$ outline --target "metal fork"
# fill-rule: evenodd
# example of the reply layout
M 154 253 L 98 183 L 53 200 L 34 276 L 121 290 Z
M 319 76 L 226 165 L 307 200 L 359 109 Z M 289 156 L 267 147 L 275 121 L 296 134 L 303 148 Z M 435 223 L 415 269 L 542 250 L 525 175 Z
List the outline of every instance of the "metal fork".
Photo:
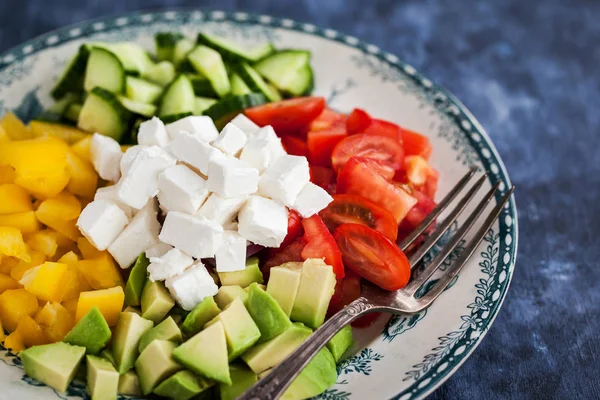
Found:
M 456 220 L 477 193 L 486 179 L 484 174 L 473 184 L 448 215 L 409 258 L 414 277 L 405 287 L 395 292 L 386 291 L 370 283 L 363 284 L 361 296 L 330 318 L 301 345 L 280 364 L 241 396 L 239 400 L 269 400 L 279 398 L 287 388 L 320 349 L 324 347 L 334 335 L 350 322 L 368 313 L 375 312 L 385 312 L 408 315 L 417 313 L 429 307 L 441 294 L 457 275 L 475 251 L 513 193 L 515 187 L 511 187 L 484 220 L 459 256 L 439 280 L 427 293 L 420 297 L 415 297 L 418 291 L 436 271 L 469 231 L 495 196 L 500 184 L 497 184 L 488 191 L 455 234 L 427 266 L 417 274 L 414 268 Z M 468 172 L 444 198 L 425 220 L 404 240 L 398 246 L 405 251 L 435 220 L 463 190 L 475 175 L 476 167 Z

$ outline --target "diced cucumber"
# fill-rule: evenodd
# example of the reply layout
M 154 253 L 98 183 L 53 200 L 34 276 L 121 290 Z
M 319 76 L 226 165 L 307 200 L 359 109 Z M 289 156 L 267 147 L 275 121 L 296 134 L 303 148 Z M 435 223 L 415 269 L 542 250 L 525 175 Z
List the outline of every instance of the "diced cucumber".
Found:
M 174 114 L 162 116 L 161 119 L 165 124 L 171 123 L 183 118 L 193 115 L 193 113 L 191 112 L 186 112 L 184 113 Z
M 250 88 L 248 86 L 244 81 L 237 73 L 233 73 L 230 78 L 231 88 L 231 93 L 234 95 L 241 95 L 246 94 L 251 92 Z
M 73 102 L 68 105 L 63 114 L 64 118 L 74 123 L 77 123 L 79 118 L 80 113 L 82 108 L 82 104 L 78 102 Z
M 294 96 L 298 96 L 306 94 L 312 90 L 313 82 L 312 71 L 309 64 L 310 58 L 310 52 L 299 50 L 285 50 L 269 56 L 254 65 L 255 70 L 270 82 L 279 90 L 286 94 Z
M 84 82 L 84 89 L 89 92 L 96 87 L 102 88 L 114 93 L 123 93 L 125 86 L 125 70 L 119 58 L 112 52 L 104 48 L 97 47 L 93 47 L 90 52 L 88 59 Z
M 194 115 L 202 115 L 205 110 L 206 110 L 216 103 L 217 103 L 218 100 L 216 99 L 204 97 L 195 97 L 194 110 Z
M 206 46 L 200 45 L 194 48 L 188 55 L 188 59 L 194 68 L 211 82 L 213 88 L 219 97 L 223 97 L 229 93 L 231 89 L 227 72 L 220 53 Z
M 138 45 L 128 42 L 120 42 L 116 43 L 112 43 L 108 44 L 108 49 L 112 51 L 119 59 L 122 63 L 127 73 L 137 76 L 140 76 L 146 73 L 154 64 L 154 63 L 146 51 Z
M 244 62 L 237 66 L 237 71 L 239 75 L 242 79 L 247 85 L 252 92 L 262 93 L 266 97 L 268 101 L 273 102 L 281 100 L 281 96 L 277 90 L 267 84 L 257 71 L 246 63 Z
M 172 115 L 189 113 L 191 115 L 194 111 L 194 101 L 195 97 L 192 85 L 188 77 L 181 73 L 169 86 L 166 90 L 162 98 L 159 110 L 158 115 L 161 118 Z
M 244 95 L 231 95 L 222 99 L 204 111 L 204 115 L 211 117 L 218 129 L 222 128 L 233 118 L 245 109 L 248 108 L 264 104 L 268 101 L 262 93 L 249 93 Z
M 150 68 L 146 72 L 143 77 L 153 82 L 162 86 L 166 86 L 173 81 L 176 75 L 176 70 L 174 66 L 171 62 L 167 61 L 161 61 Z
M 155 39 L 156 53 L 158 59 L 162 61 L 165 60 L 172 61 L 175 48 L 176 44 L 182 39 L 184 39 L 184 35 L 178 32 L 160 32 L 155 34 L 154 39 Z
M 217 93 L 214 90 L 210 81 L 205 77 L 198 74 L 188 75 L 191 82 L 196 96 L 205 97 L 218 97 Z
M 151 104 L 156 102 L 160 97 L 163 91 L 163 88 L 151 82 L 138 78 L 128 76 L 126 79 L 126 87 L 125 92 L 127 97 L 133 101 Z
M 220 37 L 206 34 L 202 32 L 198 34 L 197 41 L 198 44 L 202 44 L 217 50 L 225 59 L 239 61 L 256 62 L 274 52 L 274 46 L 270 43 L 258 46 L 250 49 L 245 48 L 230 40 Z
M 142 122 L 146 121 L 148 119 L 145 117 L 139 117 L 134 120 L 133 124 L 131 124 L 131 128 L 127 134 L 123 136 L 120 142 L 121 144 L 134 145 L 138 144 L 137 135 L 138 137 L 139 128 Z M 141 299 L 141 291 L 139 295 Z M 127 297 L 127 291 L 126 294 Z M 140 313 L 141 316 L 141 310 Z
M 65 113 L 68 108 L 72 103 L 80 101 L 80 96 L 74 93 L 66 93 L 63 97 L 39 115 L 35 117 L 36 120 L 50 122 L 61 122 L 65 118 L 69 120 L 65 115 Z M 77 119 L 71 122 L 77 122 Z
M 100 87 L 94 87 L 87 97 L 83 105 L 79 116 L 78 123 L 79 128 L 89 132 L 97 132 L 113 138 L 119 141 L 127 130 L 131 114 L 121 103 L 115 95 L 109 91 Z
M 51 92 L 52 97 L 57 100 L 63 98 L 68 92 L 79 92 L 83 90 L 83 85 L 89 53 L 89 48 L 83 44 L 71 59 L 66 66 Z
M 155 115 L 157 107 L 151 104 L 140 102 L 132 100 L 124 96 L 118 96 L 121 103 L 126 109 L 135 114 L 144 116 L 149 118 Z
M 188 53 L 195 47 L 195 43 L 191 40 L 187 38 L 183 38 L 177 42 L 173 52 L 172 62 L 177 66 L 182 63 L 182 61 L 186 60 Z

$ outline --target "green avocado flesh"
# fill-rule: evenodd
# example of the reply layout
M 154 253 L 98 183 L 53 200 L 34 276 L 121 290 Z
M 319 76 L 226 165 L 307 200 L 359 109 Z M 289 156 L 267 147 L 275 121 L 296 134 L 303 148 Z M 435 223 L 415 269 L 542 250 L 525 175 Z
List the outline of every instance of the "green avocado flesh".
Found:
M 142 292 L 147 279 L 147 268 L 149 264 L 148 259 L 143 252 L 138 257 L 134 265 L 131 270 L 125 289 L 125 304 L 129 306 L 140 306 L 141 302 Z
M 145 333 L 141 338 L 138 348 L 140 353 L 154 340 L 166 340 L 174 342 L 178 344 L 182 343 L 182 336 L 181 332 L 179 328 L 172 317 L 169 317 L 163 321 L 159 324 Z
M 289 262 L 276 267 L 271 268 L 270 275 L 267 287 L 267 291 L 279 304 L 286 315 L 290 316 L 297 294 L 301 279 L 302 262 Z
M 107 360 L 103 358 L 91 355 L 86 356 L 87 362 L 87 391 L 93 400 L 113 400 L 117 398 L 119 381 L 119 375 L 111 363 Z
M 240 297 L 245 305 L 248 297 L 248 292 L 241 287 L 242 286 L 234 285 L 232 286 L 221 286 L 217 294 L 214 298 L 219 308 L 223 309 L 235 299 L 235 298 Z
M 310 398 L 319 395 L 336 382 L 337 378 L 337 373 L 335 361 L 333 357 L 327 348 L 323 348 L 317 354 L 302 371 L 280 398 L 286 400 L 297 400 Z
M 222 285 L 225 286 L 231 286 L 236 285 L 244 288 L 255 282 L 262 284 L 264 281 L 262 273 L 259 266 L 259 261 L 257 257 L 251 257 L 246 262 L 246 267 L 244 270 L 231 272 L 219 272 L 218 275 Z
M 172 399 L 173 400 L 189 400 L 203 392 L 210 390 L 214 383 L 202 377 L 195 375 L 189 371 L 179 371 L 164 381 L 154 389 L 154 394 Z
M 277 336 L 282 333 L 292 325 L 292 323 L 277 301 L 271 295 L 261 288 L 255 282 L 249 286 L 247 305 L 248 311 L 254 321 L 258 327 L 261 335 L 260 340 L 267 341 Z
M 161 322 L 173 307 L 176 304 L 165 287 L 164 283 L 156 281 L 157 282 L 148 281 L 145 285 L 142 294 L 141 303 L 142 317 L 157 323 Z
M 258 376 L 245 365 L 237 364 L 230 364 L 230 374 L 232 382 L 232 385 L 219 384 L 220 400 L 235 400 L 243 393 L 258 381 Z
M 100 310 L 96 307 L 93 307 L 72 329 L 65 337 L 63 341 L 72 345 L 85 347 L 87 354 L 96 355 L 104 348 L 111 338 L 112 333 Z
M 330 301 L 335 289 L 336 281 L 336 277 L 331 266 L 326 265 L 321 259 L 308 259 L 303 263 L 302 270 L 301 279 L 290 317 L 294 321 L 301 322 L 314 329 L 323 324 Z
M 353 338 L 353 334 L 351 325 L 347 325 L 341 330 L 328 342 L 327 347 L 333 356 L 336 362 L 340 360 L 344 354 L 352 345 L 354 343 Z
M 129 371 L 119 377 L 118 393 L 122 395 L 133 396 L 142 396 L 139 379 L 137 375 L 134 371 Z
M 118 366 L 118 370 L 119 374 L 123 374 L 133 367 L 139 354 L 138 348 L 141 337 L 154 326 L 153 322 L 145 319 L 134 313 L 130 313 L 122 312 L 116 327 L 112 343 L 112 350 L 113 356 Z
M 192 336 L 201 331 L 205 324 L 217 316 L 221 311 L 217 305 L 213 297 L 206 297 L 203 301 L 196 306 L 186 317 L 181 327 L 184 334 L 188 336 Z
M 181 365 L 174 361 L 172 355 L 176 347 L 175 343 L 163 340 L 155 340 L 149 344 L 141 354 L 135 363 L 135 368 L 139 378 L 141 390 L 143 395 L 147 395 L 151 393 L 158 384 L 179 370 L 183 369 Z

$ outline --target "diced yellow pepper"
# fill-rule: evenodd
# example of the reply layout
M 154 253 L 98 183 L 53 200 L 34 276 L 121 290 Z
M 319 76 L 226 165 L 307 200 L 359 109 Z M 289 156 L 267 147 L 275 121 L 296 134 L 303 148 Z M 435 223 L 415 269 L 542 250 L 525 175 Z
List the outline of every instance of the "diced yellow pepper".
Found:
M 73 241 L 76 241 L 81 235 L 76 225 L 76 219 L 68 220 L 61 219 L 55 214 L 56 208 L 52 205 L 57 203 L 55 202 L 46 203 L 49 199 L 43 201 L 39 206 L 35 212 L 37 219 L 42 223 L 67 237 Z
M 12 140 L 22 140 L 26 139 L 31 138 L 31 133 L 29 130 L 18 117 L 11 112 L 7 112 L 4 116 L 0 121 L 0 125 L 5 131 Z
M 52 230 L 52 234 L 56 237 L 58 248 L 56 253 L 53 258 L 58 259 L 62 257 L 62 256 L 71 252 L 77 251 L 76 242 L 72 240 L 63 234 Z
M 31 259 L 28 253 L 20 230 L 13 227 L 0 226 L 0 254 L 3 255 L 15 257 L 28 263 Z
M 27 249 L 30 256 L 30 261 L 27 262 L 22 260 L 17 263 L 17 265 L 10 270 L 10 274 L 12 278 L 18 281 L 21 280 L 25 272 L 44 263 L 46 260 L 46 256 L 42 253 L 38 251 L 31 249 Z
M 19 282 L 24 286 L 27 291 L 33 294 L 42 300 L 57 302 L 62 301 L 66 288 L 64 279 L 68 269 L 67 264 L 50 262 L 46 262 L 38 266 L 27 271 Z
M 20 318 L 25 315 L 34 316 L 38 309 L 38 301 L 35 296 L 24 289 L 16 289 L 12 290 L 8 290 L 1 294 L 0 295 L 0 318 L 3 322 L 5 328 L 12 332 L 14 331 Z
M 68 300 L 63 301 L 61 304 L 64 308 L 68 310 L 72 315 L 76 315 L 79 298 L 79 294 L 76 298 Z
M 0 165 L 0 184 L 7 184 L 14 183 L 14 181 L 16 177 L 16 173 L 14 169 L 14 168 L 9 165 Z
M 70 145 L 90 135 L 89 134 L 78 129 L 67 125 L 38 121 L 32 121 L 29 125 L 32 136 L 35 137 L 52 136 L 60 139 L 66 142 Z
M 62 300 L 71 300 L 79 297 L 80 292 L 82 291 L 80 286 L 79 279 L 79 272 L 76 265 L 68 265 L 65 273 L 63 278 L 64 294 Z
M 18 332 L 22 338 L 23 342 L 26 347 L 41 345 L 50 343 L 45 333 L 42 328 L 32 317 L 26 315 L 21 317 L 17 325 L 15 332 Z
M 105 289 L 117 286 L 125 286 L 119 270 L 111 256 L 107 252 L 99 257 L 92 259 L 80 260 L 77 265 L 79 270 L 85 277 L 88 282 L 93 289 Z
M 1 319 L 0 320 L 0 343 L 4 342 L 5 338 L 5 334 L 3 326 Z
M 55 232 L 48 230 L 42 230 L 25 236 L 25 241 L 29 248 L 44 253 L 49 259 L 55 255 L 58 248 L 58 241 Z
M 86 277 L 78 270 L 77 266 L 79 259 L 78 255 L 73 252 L 69 252 L 59 259 L 58 261 L 66 264 L 69 266 L 69 270 L 75 271 L 77 278 L 78 282 L 77 291 L 77 298 L 80 292 L 93 290 L 87 281 Z M 69 295 L 65 294 L 65 299 L 69 299 Z
M 21 285 L 16 280 L 9 276 L 10 275 L 0 273 L 0 294 L 8 290 L 21 288 Z
M 87 314 L 89 310 L 96 306 L 104 316 L 109 326 L 115 326 L 118 320 L 119 315 L 122 310 L 124 302 L 124 292 L 121 286 L 117 286 L 109 289 L 86 292 L 82 292 L 79 299 L 76 316 L 76 321 L 78 321 Z
M 20 333 L 15 331 L 8 335 L 5 339 L 4 343 L 4 347 L 11 350 L 13 354 L 17 354 L 26 348 L 24 344 L 23 339 Z
M 71 150 L 76 154 L 82 159 L 90 163 L 91 163 L 91 158 L 90 147 L 91 143 L 92 135 L 88 135 L 88 136 L 71 145 Z
M 17 259 L 13 257 L 8 257 L 6 256 L 2 258 L 2 262 L 0 265 L 0 273 L 9 274 L 11 273 L 12 269 L 16 267 L 19 263 L 20 261 Z
M 79 260 L 79 256 L 75 253 L 72 251 L 65 254 L 60 258 L 59 258 L 57 262 L 67 264 L 68 266 L 72 266 L 76 267 Z
M 18 229 L 24 234 L 29 233 L 35 232 L 41 229 L 41 225 L 37 219 L 34 211 L 28 211 L 24 212 L 16 213 L 12 214 L 0 215 L 0 226 L 11 227 Z
M 67 186 L 68 190 L 76 195 L 88 198 L 93 198 L 98 185 L 98 175 L 90 163 L 84 160 L 72 151 L 67 152 L 67 160 L 68 170 L 70 174 L 70 180 Z
M 1 124 L 0 127 L 0 143 L 10 141 L 10 138 L 7 133 L 2 126 Z
M 67 192 L 63 192 L 52 198 L 48 198 L 41 203 L 38 209 L 43 208 L 45 212 L 51 213 L 58 219 L 67 221 L 77 219 L 82 211 L 81 203 L 77 197 L 72 194 Z
M 73 327 L 75 322 L 74 319 L 74 315 L 59 303 L 55 303 L 47 302 L 45 306 L 39 311 L 35 317 L 36 322 L 41 325 L 48 339 L 51 343 L 61 341 Z
M 31 197 L 28 192 L 21 187 L 15 184 L 4 184 L 0 186 L 0 214 L 11 214 L 29 211 L 33 209 Z
M 101 251 L 97 249 L 90 243 L 88 239 L 84 237 L 77 238 L 77 246 L 79 250 L 85 259 L 92 259 L 100 257 L 108 253 L 105 251 Z

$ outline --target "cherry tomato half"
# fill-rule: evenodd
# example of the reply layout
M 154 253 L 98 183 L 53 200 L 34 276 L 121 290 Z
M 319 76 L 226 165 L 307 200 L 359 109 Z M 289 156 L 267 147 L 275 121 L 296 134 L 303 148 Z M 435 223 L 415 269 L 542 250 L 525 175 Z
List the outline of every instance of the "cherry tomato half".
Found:
M 388 137 L 397 141 L 402 144 L 403 141 L 403 132 L 401 128 L 396 124 L 384 120 L 378 119 L 373 119 L 371 123 L 362 133 L 372 135 L 376 135 Z
M 350 158 L 354 156 L 368 158 L 378 162 L 388 164 L 395 170 L 400 169 L 403 163 L 404 153 L 402 146 L 398 141 L 385 136 L 372 135 L 366 134 L 359 134 L 349 136 L 339 142 L 333 150 L 332 157 L 332 166 L 336 169 L 343 167 Z
M 427 160 L 430 156 L 432 151 L 432 147 L 430 142 L 428 138 L 416 132 L 407 129 L 403 129 L 403 135 L 402 133 L 404 150 L 406 155 L 418 155 L 422 157 Z
M 302 224 L 305 232 L 304 239 L 306 244 L 301 254 L 303 259 L 314 258 L 324 258 L 325 262 L 333 267 L 333 271 L 338 279 L 344 278 L 344 268 L 340 251 L 338 248 L 335 240 L 318 214 L 302 220 Z
M 368 128 L 372 121 L 370 115 L 363 110 L 356 107 L 349 115 L 346 124 L 347 131 L 349 135 L 352 135 L 362 133 Z
M 286 135 L 281 138 L 282 145 L 287 153 L 293 155 L 306 157 L 308 153 L 306 144 L 304 140 L 298 137 L 291 135 Z
M 261 269 L 265 278 L 268 279 L 270 269 L 288 262 L 303 262 L 302 252 L 306 245 L 304 238 L 300 237 L 285 247 L 277 249 L 269 249 L 266 262 Z
M 272 125 L 278 135 L 289 134 L 294 134 L 304 129 L 316 118 L 320 115 L 325 108 L 325 99 L 322 97 L 300 97 L 262 105 L 244 110 L 244 112 L 251 120 L 260 126 Z
M 336 179 L 336 175 L 332 168 L 315 165 L 310 165 L 310 170 L 311 182 L 321 187 L 331 194 L 335 192 Z
M 288 216 L 288 227 L 287 234 L 280 246 L 281 248 L 286 246 L 298 238 L 302 236 L 303 232 L 302 222 L 302 218 L 300 214 L 294 210 L 290 210 Z
M 308 131 L 313 131 L 328 130 L 333 126 L 339 123 L 345 123 L 346 116 L 339 113 L 329 108 L 325 108 L 320 115 L 311 122 L 308 128 Z
M 331 157 L 333 150 L 338 143 L 346 137 L 348 136 L 345 127 L 343 123 L 335 123 L 328 129 L 312 131 L 308 131 L 307 138 L 308 160 L 314 164 L 324 166 L 331 166 Z

